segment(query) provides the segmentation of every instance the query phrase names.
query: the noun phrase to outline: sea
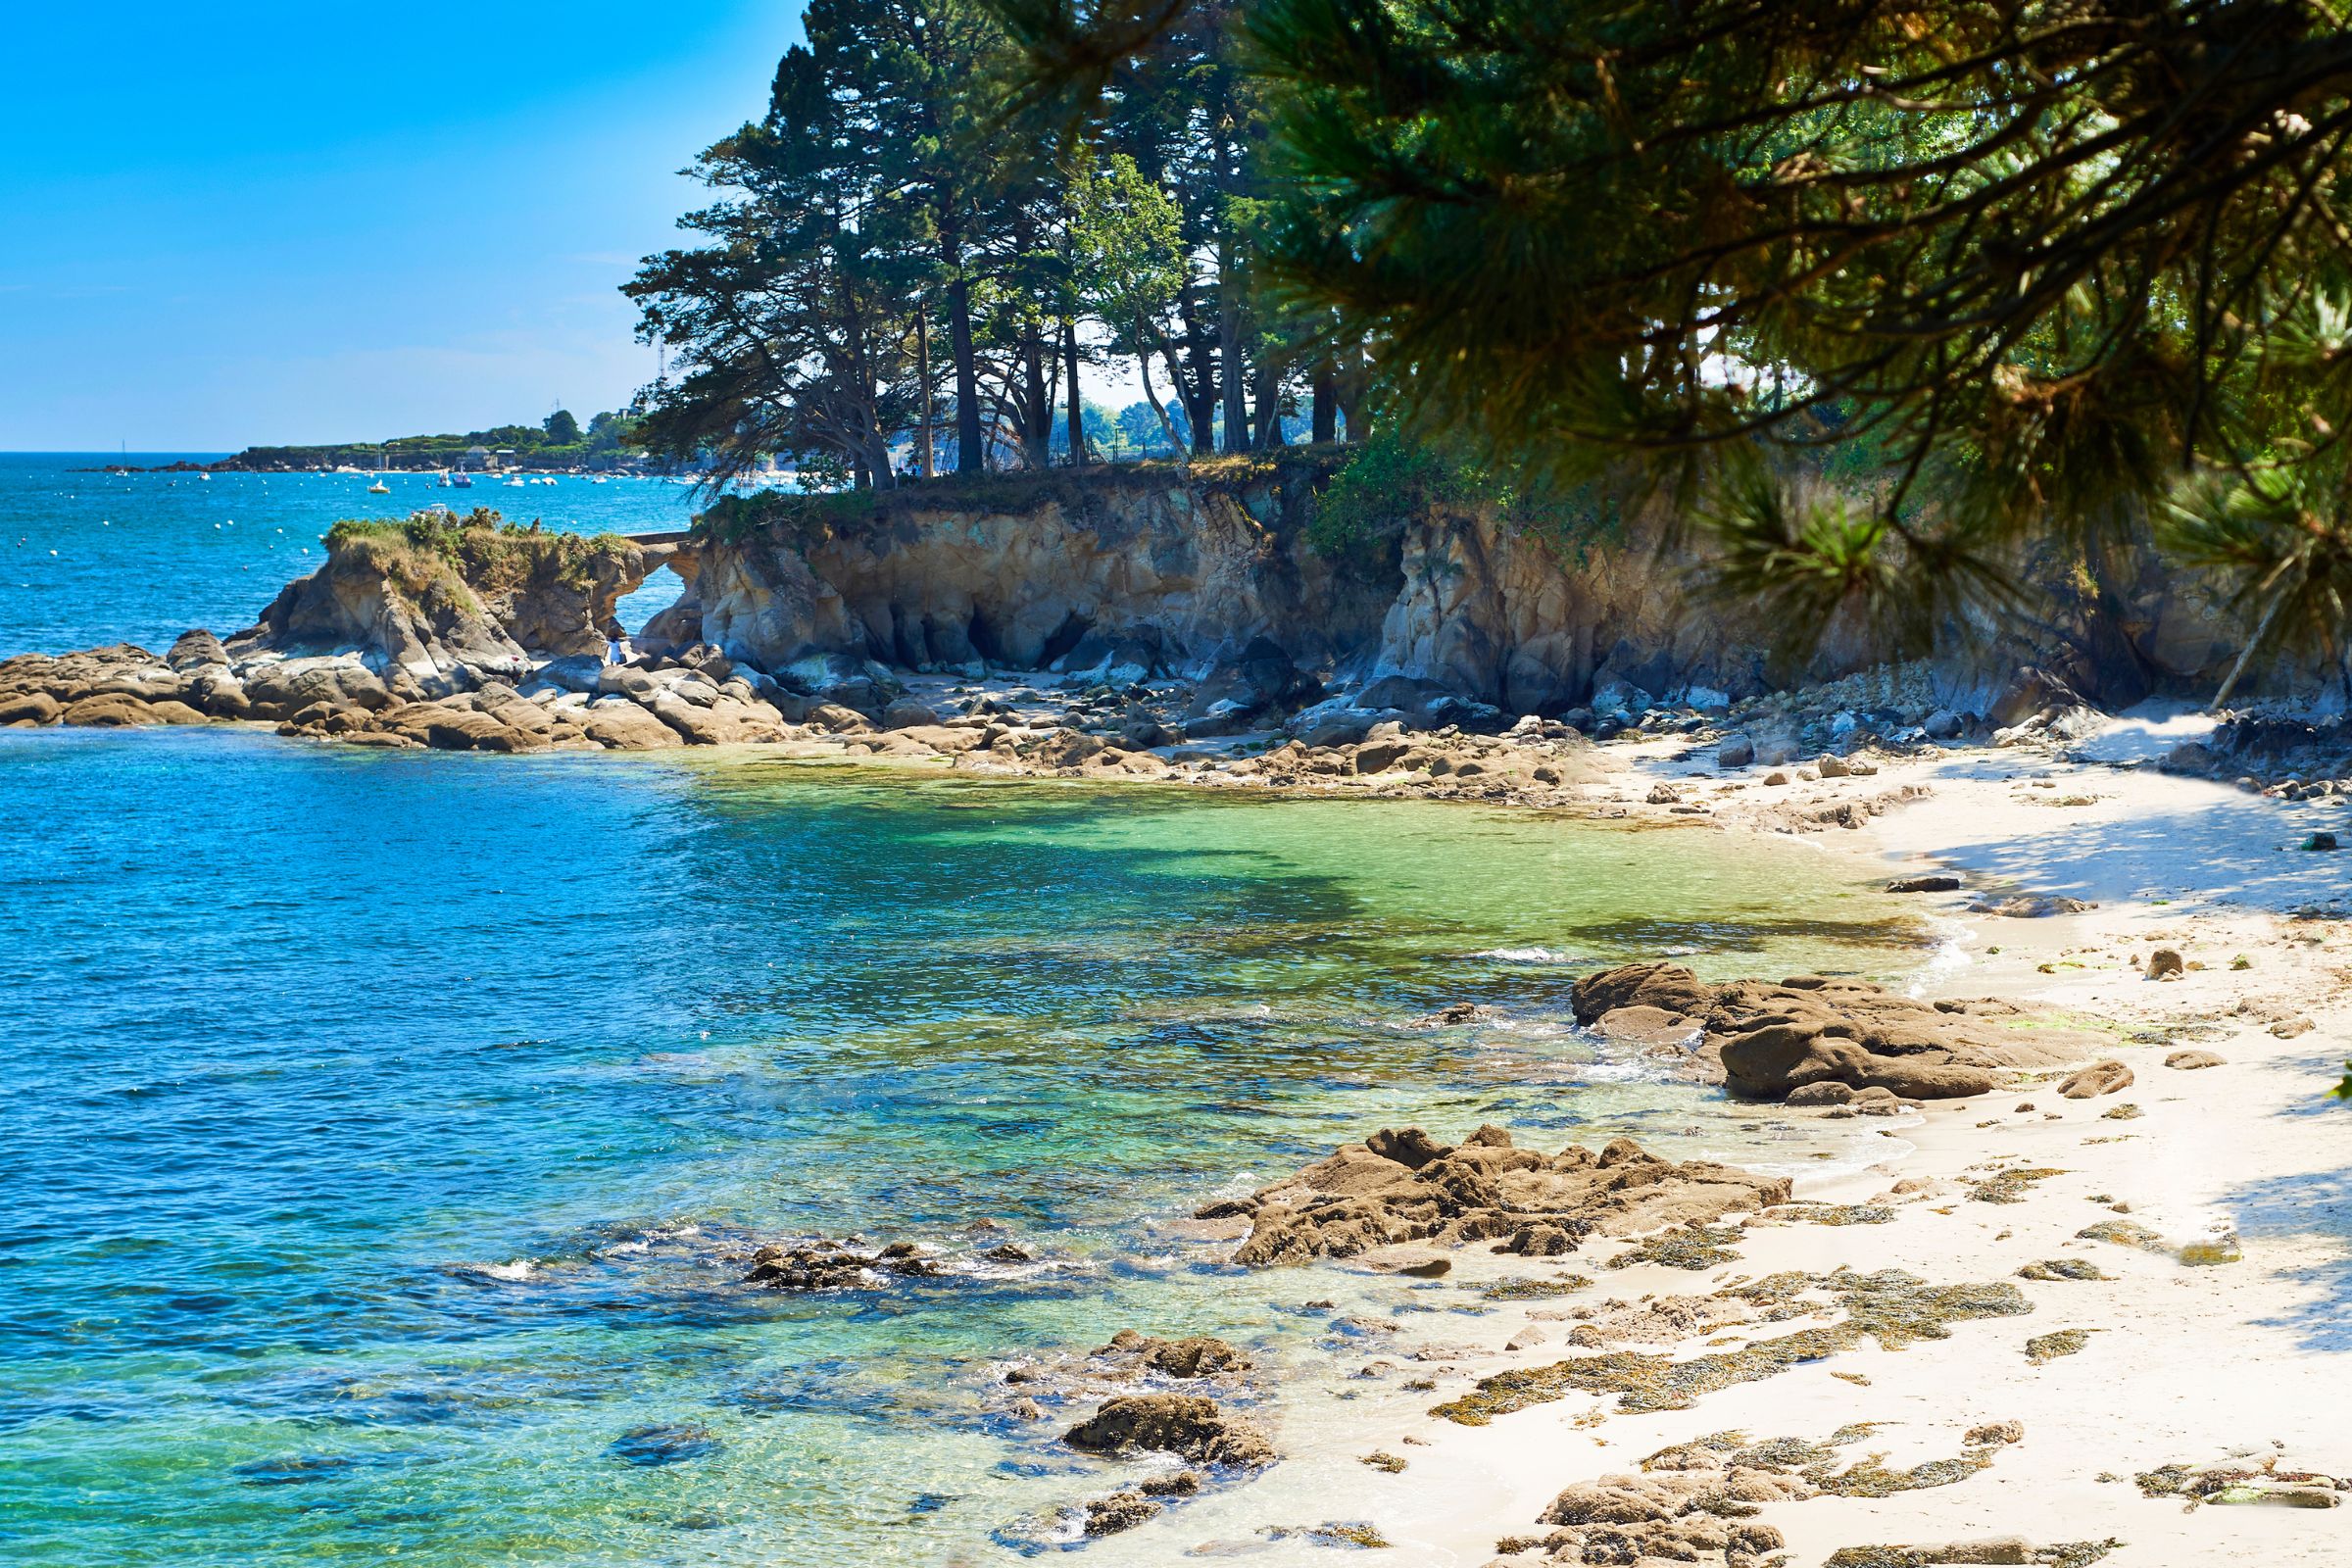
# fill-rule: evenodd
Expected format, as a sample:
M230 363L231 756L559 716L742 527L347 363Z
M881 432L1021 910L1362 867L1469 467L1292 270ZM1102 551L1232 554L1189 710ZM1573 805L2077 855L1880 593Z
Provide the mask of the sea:
M1168 1560L1185 1548L1312 1562L1333 1550L1289 1531L1336 1504L1269 1473L1126 1538L1087 1544L1072 1509L1135 1473L1057 1441L1083 1404L1013 1412L1004 1370L1097 1348L1116 1329L1222 1335L1257 1363L1237 1397L1290 1454L1329 1449L1353 1416L1368 1334L1468 1320L1479 1300L1459 1284L1323 1267L1248 1272L1190 1216L1389 1124L1456 1137L1490 1120L1546 1150L1630 1134L1661 1153L1808 1172L1875 1158L1849 1124L1778 1125L1573 1026L1569 986L1596 966L1671 956L1708 974L1916 971L1929 943L1852 864L1802 845L1438 803L1271 799L1250 792L959 777L704 755L506 757L339 749L230 726L148 731L0 731L0 1564L1011 1564L1071 1551L1100 1562ZM354 476L91 474L100 457L0 456L0 656L237 629L319 552L329 522L449 499L426 478L392 477L390 505ZM742 1281L753 1248L854 1236L925 1248L942 1273L877 1290L789 1295ZM681 485L559 485L458 493L562 528L640 530L683 525L695 502Z

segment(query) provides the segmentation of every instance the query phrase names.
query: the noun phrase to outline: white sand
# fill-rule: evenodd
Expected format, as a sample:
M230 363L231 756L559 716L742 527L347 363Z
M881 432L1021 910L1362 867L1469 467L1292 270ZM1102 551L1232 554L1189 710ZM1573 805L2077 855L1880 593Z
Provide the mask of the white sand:
M2163 1464L2238 1462L2352 1473L2352 1108L2325 1099L2352 1046L2352 926L2291 913L2345 899L2352 858L2293 849L2313 827L2349 828L2343 806L2288 807L2226 787L2017 752L1970 752L1886 768L1876 778L1791 785L1777 794L1816 803L1925 781L1935 793L1855 832L1832 831L1827 846L1916 871L1929 859L1987 883L2096 901L2091 912L2034 920L1966 914L1967 894L1921 899L1956 921L1965 962L1929 973L1929 994L2008 995L2113 1021L2135 1086L2103 1100L2063 1101L2051 1085L1939 1105L1887 1127L1886 1161L1864 1174L1799 1185L1799 1198L1858 1201L1910 1177L1930 1183L1886 1225L1753 1227L1737 1264L1702 1275L1641 1265L1543 1309L1611 1297L1704 1293L1728 1278L1793 1268L1902 1268L1936 1283L2005 1280L2036 1258L2089 1257L2114 1281L2020 1283L2032 1314L1955 1324L1951 1339L1892 1352L1869 1347L1703 1396L1689 1410L1631 1416L1582 1393L1467 1429L1426 1413L1494 1370L1560 1361L1567 1322L1544 1323L1551 1342L1515 1354L1498 1348L1527 1324L1530 1307L1408 1318L1397 1372L1366 1383L1361 1398L1280 1411L1283 1463L1256 1484L1214 1494L1089 1549L1094 1562L1168 1562L1201 1549L1267 1562L1329 1562L1333 1547L1261 1536L1263 1527L1364 1519L1395 1546L1367 1561L1487 1563L1500 1536L1543 1534L1536 1517L1566 1483L1629 1469L1662 1446L1728 1429L1819 1441L1851 1421L1888 1423L1847 1455L1885 1451L1897 1466L1959 1453L1961 1434L1984 1421L2022 1421L2026 1438L1969 1480L1876 1500L1829 1496L1763 1509L1806 1568L1842 1546L2021 1535L2037 1544L2119 1538L2111 1565L2352 1563L2352 1508L2199 1507L2141 1496L2131 1476ZM2084 1225L2117 1218L2098 1194L2176 1246L2234 1230L2244 1260L2207 1268L2075 1236ZM2064 1169L2015 1205L1969 1201L1957 1178L1991 1160ZM2171 1047L2129 1043L2131 1030L2197 1026L2227 1065L2190 1073L2160 1065ZM2106 756L2145 755L2196 732L2194 715L2153 714L2102 739ZM2080 1353L2031 1367L2025 1341L2068 1327L2097 1330ZM2160 945L2203 968L2158 984L2128 964ZM1471 1249L1454 1276L1544 1273L1520 1259L1508 1270ZM1386 1475L1357 1462L1377 1448L1408 1459L1405 1473ZM2302 1017L2316 1027L2282 1040L2269 1026ZM1606 1244L1558 1265L1591 1272ZM2102 1113L2127 1101L2145 1114L2119 1122ZM1417 1344L1441 1352L1425 1368L1405 1358ZM1437 1379L1434 1393L1400 1389L1417 1372ZM1759 798L1751 782L1723 803Z

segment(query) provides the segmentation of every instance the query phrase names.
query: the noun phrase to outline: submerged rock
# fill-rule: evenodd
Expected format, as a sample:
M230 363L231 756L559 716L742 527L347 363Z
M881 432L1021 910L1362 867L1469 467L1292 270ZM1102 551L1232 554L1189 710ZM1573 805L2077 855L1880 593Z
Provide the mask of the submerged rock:
M937 1262L922 1255L912 1243L894 1243L872 1253L840 1243L821 1241L794 1248L762 1247L752 1255L752 1268L743 1276L744 1282L783 1290L871 1289L887 1278L936 1278L941 1271Z
M607 1453L629 1464L650 1467L665 1466L719 1452L723 1445L709 1428L692 1425L644 1425L626 1431L608 1446Z

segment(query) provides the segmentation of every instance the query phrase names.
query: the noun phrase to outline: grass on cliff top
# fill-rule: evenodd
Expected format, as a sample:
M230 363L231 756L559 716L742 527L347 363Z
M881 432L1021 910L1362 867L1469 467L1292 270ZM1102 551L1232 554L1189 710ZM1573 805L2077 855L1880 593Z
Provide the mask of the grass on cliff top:
M738 544L766 529L802 550L833 535L855 532L914 512L960 511L1025 515L1054 504L1073 515L1086 516L1111 497L1164 490L1187 482L1170 462L1151 461L904 480L888 490L808 493L766 490L744 496L722 496L694 519L693 532L698 539ZM1276 451L1197 456L1190 465L1190 485L1199 492L1231 494L1263 482L1305 498L1317 495L1348 459L1351 448L1328 445L1285 447Z
M343 519L332 524L324 538L329 554L365 562L411 596L422 596L437 586L467 599L477 592L498 595L514 592L541 573L559 585L586 593L601 576L617 569L636 547L613 532L591 536L543 530L536 521L528 525L508 523L495 509L476 508L466 515L420 512L406 518Z

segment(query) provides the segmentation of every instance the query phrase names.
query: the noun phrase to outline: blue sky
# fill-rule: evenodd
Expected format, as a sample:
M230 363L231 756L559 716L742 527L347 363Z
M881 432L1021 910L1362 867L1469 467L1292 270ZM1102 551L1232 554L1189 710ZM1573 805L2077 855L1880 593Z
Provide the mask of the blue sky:
M621 404L654 368L616 288L642 254L667 244L702 188L676 174L698 149L761 109L777 56L800 35L798 0L680 6L455 4L429 0L394 8L244 4L82 3L16 8L0 55L0 450L231 450L253 442L359 439L542 417L560 399L580 416Z

